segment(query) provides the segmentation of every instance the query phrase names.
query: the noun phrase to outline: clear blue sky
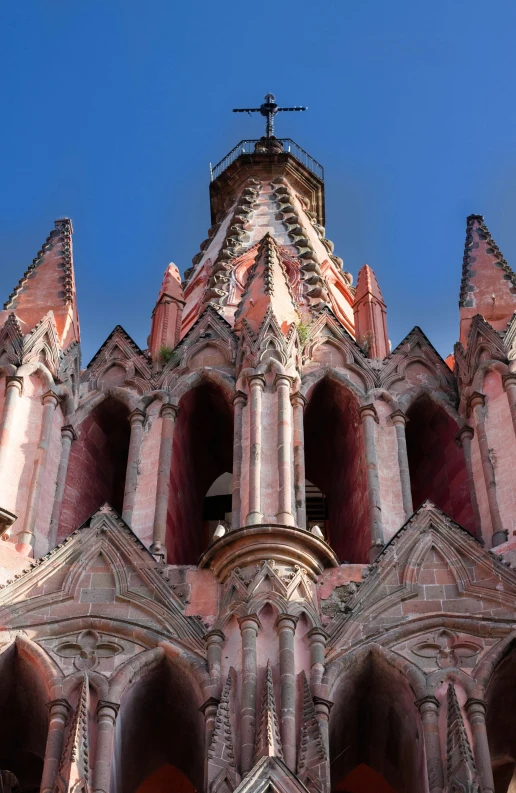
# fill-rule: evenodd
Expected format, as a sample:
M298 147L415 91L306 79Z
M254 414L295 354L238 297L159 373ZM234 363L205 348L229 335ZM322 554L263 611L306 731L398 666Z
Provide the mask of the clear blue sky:
M516 5L513 0L437 0L377 0L279 3L136 0L25 0L0 4L1 125L0 295L4 301L42 244L57 217L72 216L74 227L75 260L85 364L118 322L145 348L151 313L166 263L173 261L184 271L209 228L208 162L216 162L241 139L261 135L261 119L230 113L232 107L259 104L268 90L282 103L309 105L309 113L279 116L277 134L293 138L326 167L327 234L352 273L367 261L376 272L387 303L390 338L395 346L414 325L420 325L443 356L450 352L458 332L458 295L467 213L481 213L509 263L516 265L515 207L516 203Z

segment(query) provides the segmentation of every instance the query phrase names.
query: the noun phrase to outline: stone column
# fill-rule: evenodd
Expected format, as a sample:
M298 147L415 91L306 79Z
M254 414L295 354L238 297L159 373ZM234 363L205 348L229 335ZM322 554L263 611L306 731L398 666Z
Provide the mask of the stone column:
M296 732L295 709L295 649L294 645L295 631L298 618L288 614L280 614L275 622L279 633L280 667L280 731L285 762L290 769L295 772L296 766Z
M220 697L221 691L221 672L222 650L225 640L225 635L221 630L215 629L207 633L205 639L206 640L208 669L215 691L217 697Z
M109 793L109 789L111 765L113 754L113 749L116 719L120 708L119 704L101 700L99 700L96 711L97 727L97 739L95 757L95 764L93 772L93 793Z
M476 766L479 774L482 788L482 793L495 793L494 782L485 721L486 706L483 700L473 698L469 698L465 703L465 707L471 727Z
M313 696L321 683L325 667L325 651L328 635L322 628L314 627L308 632L307 637L309 641L310 655L310 688Z
M71 425L65 425L61 427L61 453L58 470L56 484L56 488L50 524L49 535L49 550L55 547L57 540L58 530L64 495L70 454L72 441L76 440L76 433Z
M64 733L68 717L71 707L66 699L57 699L47 704L49 711L49 722L43 769L41 783L41 793L52 793L55 783L62 755L64 740Z
M429 793L443 793L444 778L439 731L439 700L435 697L430 695L422 698L415 703L419 710L421 718L426 757Z
M242 680L241 703L241 769L243 775L252 769L255 737L257 682L257 657L256 646L258 630L261 626L257 615L248 615L239 620L242 644Z
M160 413L162 421L157 480L156 499L153 529L153 542L150 550L155 554L161 554L166 558L166 531L170 484L174 432L178 409L170 404L163 404Z
M15 417L16 407L23 390L23 378L15 376L6 376L6 390L2 416L0 423L0 484L3 480L7 473L6 465L10 451L10 445L11 435L15 422ZM3 502L4 497L3 492L1 497Z
M129 415L131 429L126 472L122 517L127 524L131 526L133 512L134 510L139 469L139 458L143 436L143 428L145 420L145 413L137 408Z
M38 507L41 490L42 477L44 472L51 435L52 426L55 410L60 401L59 396L50 390L42 396L43 407L42 420L40 432L40 438L35 458L31 483L29 491L28 502L23 529L18 536L18 543L34 546L35 538L34 534L38 512Z
M305 461L304 438L304 408L306 404L306 399L301 393L297 392L291 396L291 401L293 408L293 422L294 434L293 443L294 465L294 485L295 501L298 528L306 529L306 523Z
M483 472L487 493L489 508L493 530L492 541L493 548L507 540L507 531L503 529L498 503L494 467L491 459L485 424L485 395L475 392L470 397L468 405L469 410L473 412L474 416L481 459Z
M295 525L295 520L292 511L292 428L291 416L292 410L290 399L291 378L285 375L276 375L275 383L278 401L278 434L277 438L278 460L278 504L277 523L285 525Z
M472 461L472 440L474 436L474 431L472 427L465 425L457 432L456 441L457 445L461 446L463 450L468 484L474 519L475 527L478 537L482 537L481 521L476 492Z
M318 696L312 696L316 713L319 724L324 747L328 758L330 753L329 748L329 720L331 708L332 708L334 703ZM329 768L327 778L330 779L329 772Z
M370 528L371 538L370 561L374 561L384 544L384 530L382 521L380 491L374 424L379 421L374 405L368 404L359 409L363 427L366 465L368 499L370 515Z
M261 510L261 465L262 443L262 396L265 385L265 380L262 375L251 375L248 380L250 391L250 453L249 476L249 512L246 518L247 525L254 525L262 523L263 517Z
M243 410L247 402L247 395L241 391L237 391L232 400L234 407L234 429L233 452L232 502L232 529L236 529L240 527L242 522L241 509L241 481L243 446Z
M398 467L399 467L403 506L406 520L413 514L413 506L411 488L411 483L407 449L405 427L408 420L406 416L400 409L392 413L390 417L395 427L397 442Z
M514 431L516 435L516 372L510 372L502 376L503 384L507 397Z

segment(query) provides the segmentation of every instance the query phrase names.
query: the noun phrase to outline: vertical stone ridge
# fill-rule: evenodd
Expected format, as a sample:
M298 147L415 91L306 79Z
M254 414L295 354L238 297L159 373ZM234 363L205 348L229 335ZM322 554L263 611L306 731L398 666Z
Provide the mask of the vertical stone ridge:
M448 684L447 738L446 746L447 762L447 775L448 789L462 791L466 793L477 793L479 789L478 777L472 750L469 741L453 683Z
M306 781L311 774L321 781L325 780L327 758L315 709L305 672L303 670L302 675L303 701L302 721L297 773L302 783Z
M89 705L89 681L87 673L84 673L78 702L63 753L55 789L56 793L71 790L90 791L89 742L88 727Z
M277 757L283 760L283 753L281 743L275 700L272 673L270 662L268 660L264 683L259 722L257 726L254 757L253 763L255 764L263 757Z
M230 698L232 682L232 677L235 670L231 667L228 674L217 710L215 723L215 727L208 753L208 761L213 761L220 769L227 766L236 769L230 713Z

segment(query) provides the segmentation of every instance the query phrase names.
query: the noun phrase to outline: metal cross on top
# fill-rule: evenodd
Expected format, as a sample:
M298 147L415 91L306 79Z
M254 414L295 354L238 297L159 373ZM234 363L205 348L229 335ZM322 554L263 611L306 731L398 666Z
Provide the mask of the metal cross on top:
M266 137L271 138L274 133L274 116L279 112L287 112L304 111L308 109L307 107L298 106L292 107L280 107L276 104L274 95L269 93L265 97L265 102L258 108L253 108L233 109L233 112L246 112L250 114L254 112L258 112L266 118Z

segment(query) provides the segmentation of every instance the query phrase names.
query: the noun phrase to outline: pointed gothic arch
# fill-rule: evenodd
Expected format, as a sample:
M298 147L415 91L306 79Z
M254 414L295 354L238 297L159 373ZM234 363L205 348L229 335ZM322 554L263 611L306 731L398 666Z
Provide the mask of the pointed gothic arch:
M332 789L352 793L369 793L373 789L379 793L409 793L425 789L426 776L423 737L417 709L414 704L416 698L412 685L399 663L393 664L388 651L379 648L359 654L361 663L354 663L350 656L337 679L332 691L333 706L330 718L330 755L333 759L331 770L332 778Z
M110 395L95 405L84 418L77 430L77 439L72 443L67 474L58 534L58 538L66 537L79 526L104 503L108 502L118 513L122 512L125 479L130 435L129 412L127 405L120 400Z
M425 391L420 391L407 409L406 439L414 510L429 499L462 526L474 533L476 530L463 450L455 440L460 427L440 401L434 399Z
M233 429L233 413L228 397L228 392L212 379L199 377L194 380L191 387L181 395L174 435L166 542L169 562L176 564L195 564L204 548L210 543L214 521L224 520L227 513L227 500L210 506L220 510L215 513L205 511L206 496L213 483L223 474L232 472Z
M201 689L195 682L194 672L187 674L186 660L169 656L158 658L134 677L122 694L113 753L110 793L161 793L165 790L176 790L181 793L202 789L204 768L204 719L199 709L203 701ZM169 787L163 787L166 781Z
M19 790L25 793L39 793L48 731L48 711L47 704L51 697L52 685L49 675L52 671L53 664L40 647L19 636L15 641L0 651L0 705L2 712L2 718L0 726L0 768L12 772L19 781Z
M362 429L358 411L359 403L353 391L331 376L325 376L315 384L308 394L308 402L304 415L306 477L325 496L328 516L324 529L325 536L341 560L353 562L366 562L368 558L369 519L365 462Z

